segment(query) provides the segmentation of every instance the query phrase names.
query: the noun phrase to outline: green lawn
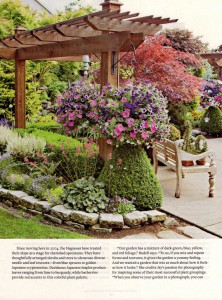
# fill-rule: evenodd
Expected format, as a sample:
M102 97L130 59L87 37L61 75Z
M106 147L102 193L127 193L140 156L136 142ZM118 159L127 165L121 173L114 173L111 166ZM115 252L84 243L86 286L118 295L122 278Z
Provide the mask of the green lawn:
M0 238L5 239L45 239L49 238L54 239L75 239L90 238L90 237L76 233L63 229L38 223L34 221L26 219L18 218L10 214L1 207L0 208Z

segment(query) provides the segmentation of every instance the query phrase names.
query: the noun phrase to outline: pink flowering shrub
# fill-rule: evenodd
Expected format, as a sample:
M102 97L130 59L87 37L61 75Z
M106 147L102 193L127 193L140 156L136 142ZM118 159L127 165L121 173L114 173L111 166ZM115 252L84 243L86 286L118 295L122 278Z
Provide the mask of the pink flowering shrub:
M134 145L140 145L144 144L148 146L152 142L156 140L160 140L168 135L169 131L168 117L168 113L166 108L167 102L161 93L155 87L148 84L138 84L133 86L129 86L122 88L114 88L109 85L100 92L97 86L72 87L66 94L61 97L57 103L56 110L58 118L58 122L62 124L68 133L75 132L81 132L84 128L87 133L95 138L106 137L109 144L121 144L126 143Z

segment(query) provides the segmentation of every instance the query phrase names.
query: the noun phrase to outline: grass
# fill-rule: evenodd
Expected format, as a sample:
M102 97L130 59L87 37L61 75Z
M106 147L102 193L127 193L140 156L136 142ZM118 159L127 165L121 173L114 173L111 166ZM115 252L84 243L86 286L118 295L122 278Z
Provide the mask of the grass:
M83 235L63 229L38 223L34 221L26 219L18 218L12 215L6 211L0 206L0 238L5 239L81 239L90 238L89 236Z

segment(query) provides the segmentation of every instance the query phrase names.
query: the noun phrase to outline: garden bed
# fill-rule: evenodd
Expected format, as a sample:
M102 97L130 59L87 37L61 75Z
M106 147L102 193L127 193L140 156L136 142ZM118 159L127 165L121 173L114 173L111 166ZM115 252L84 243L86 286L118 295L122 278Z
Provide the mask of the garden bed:
M126 236L142 233L150 233L154 235L163 230L166 230L170 228L177 232L177 227L186 225L184 221L177 219L177 226L173 222L168 224L165 222L171 220L170 216L157 211L149 211L149 214L153 216L137 225L130 225L132 226L125 225L121 228L115 228L107 226L102 227L99 223L99 218L96 224L92 225L88 224L83 224L84 220L80 220L79 222L71 220L71 213L66 210L62 213L64 206L61 210L61 206L52 206L44 201L40 201L20 191L12 191L1 188L0 191L0 205L7 209L11 214L19 218L32 219L35 215L37 216L35 220L41 223L65 229L74 232L97 238L122 238ZM79 215L87 216L87 213L80 212ZM108 216L109 214L102 214Z

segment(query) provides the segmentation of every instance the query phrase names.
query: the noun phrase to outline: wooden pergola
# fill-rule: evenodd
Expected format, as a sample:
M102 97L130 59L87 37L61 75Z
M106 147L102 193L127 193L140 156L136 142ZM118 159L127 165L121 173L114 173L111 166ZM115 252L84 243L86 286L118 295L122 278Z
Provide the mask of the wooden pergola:
M207 53L201 54L201 57L208 60L208 61L213 67L215 72L217 73L219 81L220 80L222 80L222 46L220 46L219 51L220 52Z
M14 35L0 39L0 59L15 60L15 128L25 128L26 124L26 60L42 60L65 61L82 61L82 55L91 55L91 61L101 61L101 85L103 86L108 83L118 86L119 80L119 61L121 52L127 52L138 47L144 40L146 35L153 35L162 29L161 25L178 21L169 18L155 17L153 15L142 17L138 17L139 13L121 12L121 8L122 4L117 0L106 0L101 4L103 10L80 17L55 24L50 25L28 31L23 28L17 28Z

